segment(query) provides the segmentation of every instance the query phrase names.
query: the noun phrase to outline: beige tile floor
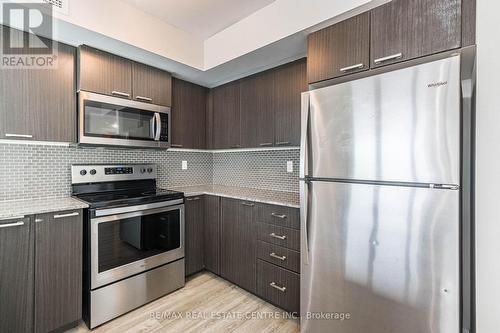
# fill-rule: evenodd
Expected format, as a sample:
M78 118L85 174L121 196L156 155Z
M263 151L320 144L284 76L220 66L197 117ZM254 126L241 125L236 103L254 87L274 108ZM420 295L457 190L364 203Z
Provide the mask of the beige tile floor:
M157 300L118 318L93 330L96 333L111 333L162 332L174 333L203 332L224 333L229 332L248 333L294 333L299 332L299 323L297 319L287 318L281 310L253 295L222 279L208 272L203 272L189 279L184 288ZM66 332L75 333L90 332L82 322L79 326Z

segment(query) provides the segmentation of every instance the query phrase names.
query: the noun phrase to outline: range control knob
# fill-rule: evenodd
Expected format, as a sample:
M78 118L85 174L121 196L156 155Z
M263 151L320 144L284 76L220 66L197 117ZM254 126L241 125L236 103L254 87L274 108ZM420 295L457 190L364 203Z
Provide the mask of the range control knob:
M98 172L94 169L92 169L91 171L90 169L90 174L93 175L94 175Z
M85 176L87 173L88 172L84 169L83 168L80 172L81 177L82 176Z
M147 169L148 173L152 173L153 171L153 169L151 168L149 168Z
M145 173L146 171L146 169L145 168L141 168L140 170L141 174Z

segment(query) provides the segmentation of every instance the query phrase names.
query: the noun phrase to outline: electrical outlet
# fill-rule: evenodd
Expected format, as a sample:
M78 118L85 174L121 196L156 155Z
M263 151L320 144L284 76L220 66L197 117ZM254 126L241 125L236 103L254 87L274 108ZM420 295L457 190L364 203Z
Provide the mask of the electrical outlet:
M182 161L182 170L187 170L188 166L187 168L187 161Z
M292 173L293 171L293 161L287 161L287 171L288 173Z

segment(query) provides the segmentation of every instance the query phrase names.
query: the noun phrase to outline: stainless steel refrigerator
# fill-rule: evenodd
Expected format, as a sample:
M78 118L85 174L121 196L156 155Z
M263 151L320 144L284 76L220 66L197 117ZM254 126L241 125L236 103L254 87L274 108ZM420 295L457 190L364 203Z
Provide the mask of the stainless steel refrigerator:
M464 106L470 98L464 77L463 55L456 53L437 60L304 92L302 99L301 194L302 243L301 282L301 331L309 333L325 332L340 333L460 333L463 325L464 301L469 302L462 283L464 266L462 224L468 218L464 209L464 173L464 155L470 156L463 143L469 139L470 120L463 117Z

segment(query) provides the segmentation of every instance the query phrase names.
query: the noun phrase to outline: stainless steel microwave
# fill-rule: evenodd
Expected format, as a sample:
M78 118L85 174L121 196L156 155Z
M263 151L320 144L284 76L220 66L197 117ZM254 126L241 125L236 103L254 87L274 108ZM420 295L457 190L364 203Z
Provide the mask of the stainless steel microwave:
M121 98L82 91L79 91L79 143L86 145L101 145L122 146L142 148L170 148L170 108Z

